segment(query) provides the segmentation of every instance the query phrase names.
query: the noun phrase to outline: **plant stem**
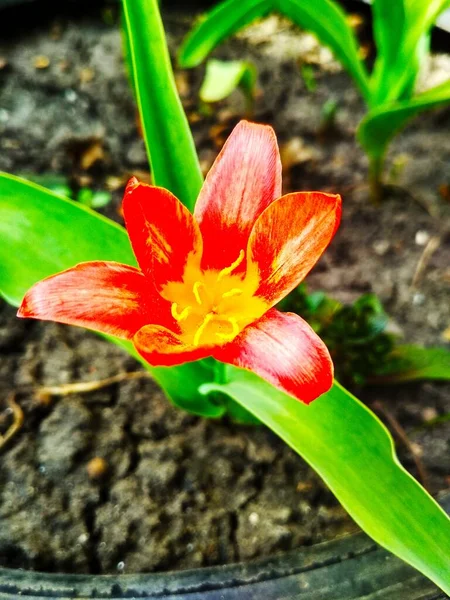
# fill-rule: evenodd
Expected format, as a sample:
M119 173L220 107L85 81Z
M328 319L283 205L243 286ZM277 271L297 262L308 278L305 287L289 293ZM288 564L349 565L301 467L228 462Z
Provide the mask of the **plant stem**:
M372 202L376 205L380 204L383 198L383 191L382 174L384 163L384 156L369 156L369 176L368 174L369 182L370 198Z

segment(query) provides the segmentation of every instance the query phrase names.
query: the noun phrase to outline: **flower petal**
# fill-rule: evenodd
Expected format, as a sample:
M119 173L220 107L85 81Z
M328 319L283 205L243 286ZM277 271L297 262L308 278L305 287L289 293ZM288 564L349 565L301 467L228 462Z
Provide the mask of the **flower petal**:
M152 294L152 284L138 269L117 263L100 261L83 263L36 283L27 293L18 312L19 317L49 320L83 327L122 338L129 339L144 325L150 322L167 324L171 322L170 304L163 300L155 290Z
M281 163L275 134L272 127L241 121L232 132L210 170L200 193L194 212L202 233L204 244L202 267L222 269L236 260L241 250L245 250L250 232L258 216L272 201L281 195Z
M301 282L317 261L332 239L340 222L341 210L341 196L317 192L299 192L283 196L273 203L260 215L251 233L248 246L248 273L255 272L261 283L255 294L263 297L273 306Z
M251 370L278 388L307 404L331 388L333 377L333 365L328 350L322 341L306 322L294 313L282 313L275 309L271 309L260 319L248 327L231 343L214 352L214 357L221 361Z
M133 342L137 350L144 358L148 363L154 366L173 366L201 359L211 355L211 349L206 347L196 347L191 345L187 345L181 340L180 336L167 328L156 325L146 325L135 334Z
M201 235L197 224L191 213L175 196L165 189L144 184L138 182L136 178L132 178L127 186L123 202L123 209L126 225L132 246L140 267L146 275L153 278L158 288L168 281L177 281L181 279L189 253L197 253L200 260L202 247Z

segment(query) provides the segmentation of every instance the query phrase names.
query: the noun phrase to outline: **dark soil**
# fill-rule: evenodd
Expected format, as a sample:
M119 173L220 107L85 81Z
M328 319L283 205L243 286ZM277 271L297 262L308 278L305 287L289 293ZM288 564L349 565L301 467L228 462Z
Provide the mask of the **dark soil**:
M201 420L173 408L150 380L132 380L94 392L62 398L37 398L33 392L39 386L97 379L140 368L134 360L92 334L56 324L17 321L14 308L0 306L0 382L3 430L7 424L6 398L13 391L25 414L25 424L5 448L0 461L0 565L52 571L107 573L119 571L133 572L185 568L243 560L320 541L357 528L311 469L270 432L262 428ZM308 279L310 289L322 289L347 302L370 290L378 294L407 342L444 345L443 331L449 326L450 238L448 232L450 204L444 188L450 184L450 110L424 115L397 138L389 156L388 171L396 173L382 206L370 205L366 183L367 162L353 135L364 108L347 74L309 37L272 17L221 48L218 57L249 57L258 65L261 90L252 119L272 123L284 150L286 190L318 189L343 193L344 221L332 245ZM102 187L116 183L112 203L104 212L117 220L123 181L133 172L143 178L147 169L144 145L137 132L135 110L123 68L119 30L95 14L72 21L57 17L19 35L5 35L0 45L0 147L0 169L17 174L66 174L74 183ZM429 489L435 494L449 487L450 424L437 419L450 413L449 385L429 383L361 390L358 395L370 405L376 400L402 425L426 472ZM202 70L192 73L179 72L177 78L203 164L207 170L232 125L240 118L244 104L238 92L209 115L198 109L197 92ZM172 12L165 17L171 45L175 49L192 19ZM440 235L440 244L414 287L411 282L428 238ZM322 131L322 104L331 98L339 103L333 130ZM297 70L299 61L313 63L317 87L309 93ZM434 61L433 73L439 78L450 76L449 59L442 57ZM94 143L103 150L95 164L83 169L83 157ZM403 463L417 476L410 449L397 443ZM91 458L104 458L107 471L95 478ZM36 68L37 56L49 59L47 68Z

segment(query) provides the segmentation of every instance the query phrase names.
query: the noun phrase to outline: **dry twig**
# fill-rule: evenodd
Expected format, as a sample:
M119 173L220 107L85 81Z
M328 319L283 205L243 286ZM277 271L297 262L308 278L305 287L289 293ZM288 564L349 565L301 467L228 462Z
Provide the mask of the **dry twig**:
M0 434L0 449L2 449L5 445L21 428L23 424L24 420L24 415L22 410L15 400L15 393L11 393L7 398L7 402L8 406L12 413L13 417L13 422L7 430L5 434Z
M432 256L439 246L441 241L441 237L437 235L430 237L428 242L425 246L417 265L415 271L412 281L411 285L411 289L418 287L422 279L426 269Z
M70 383L54 386L42 386L36 389L36 395L45 397L54 395L61 396L66 396L72 394L85 393L98 390L123 381L138 379L153 379L150 373L146 371L136 371L123 373L104 379L84 382Z
M394 433L407 449L412 457L413 460L416 467L419 478L424 488L428 490L429 488L429 477L426 469L414 445L410 440L404 429L393 415L384 405L381 401L378 400L373 403L373 408L377 409L383 416Z

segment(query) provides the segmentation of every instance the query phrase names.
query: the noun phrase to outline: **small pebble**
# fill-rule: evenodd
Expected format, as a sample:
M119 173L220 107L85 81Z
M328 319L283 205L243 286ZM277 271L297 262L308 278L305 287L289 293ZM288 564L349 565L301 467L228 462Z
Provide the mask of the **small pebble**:
M77 100L77 94L74 90L70 89L69 89L65 91L65 98L68 102L73 103Z
M419 306L424 304L425 300L425 295L419 292L417 292L413 294L412 301L413 305Z
M385 255L388 251L390 247L390 242L387 240L380 240L375 242L374 242L372 246L374 251L377 255L381 256Z
M253 512L249 515L248 519L251 525L256 525L259 521L260 518L258 513L254 512Z
M77 541L81 544L85 544L88 540L89 537L88 534L84 533L79 536Z
M89 478L95 480L99 479L104 476L108 469L108 464L103 458L99 457L95 457L89 461L86 467L88 474Z
M422 417L425 422L429 422L432 421L438 417L438 413L435 408L431 407L425 407L422 411Z
M45 69L49 67L50 63L50 61L48 57L43 55L40 55L35 57L34 62L34 67L37 69Z
M416 245L420 246L424 246L427 244L430 239L430 234L426 231L424 230L420 230L416 232L415 237L415 241Z

